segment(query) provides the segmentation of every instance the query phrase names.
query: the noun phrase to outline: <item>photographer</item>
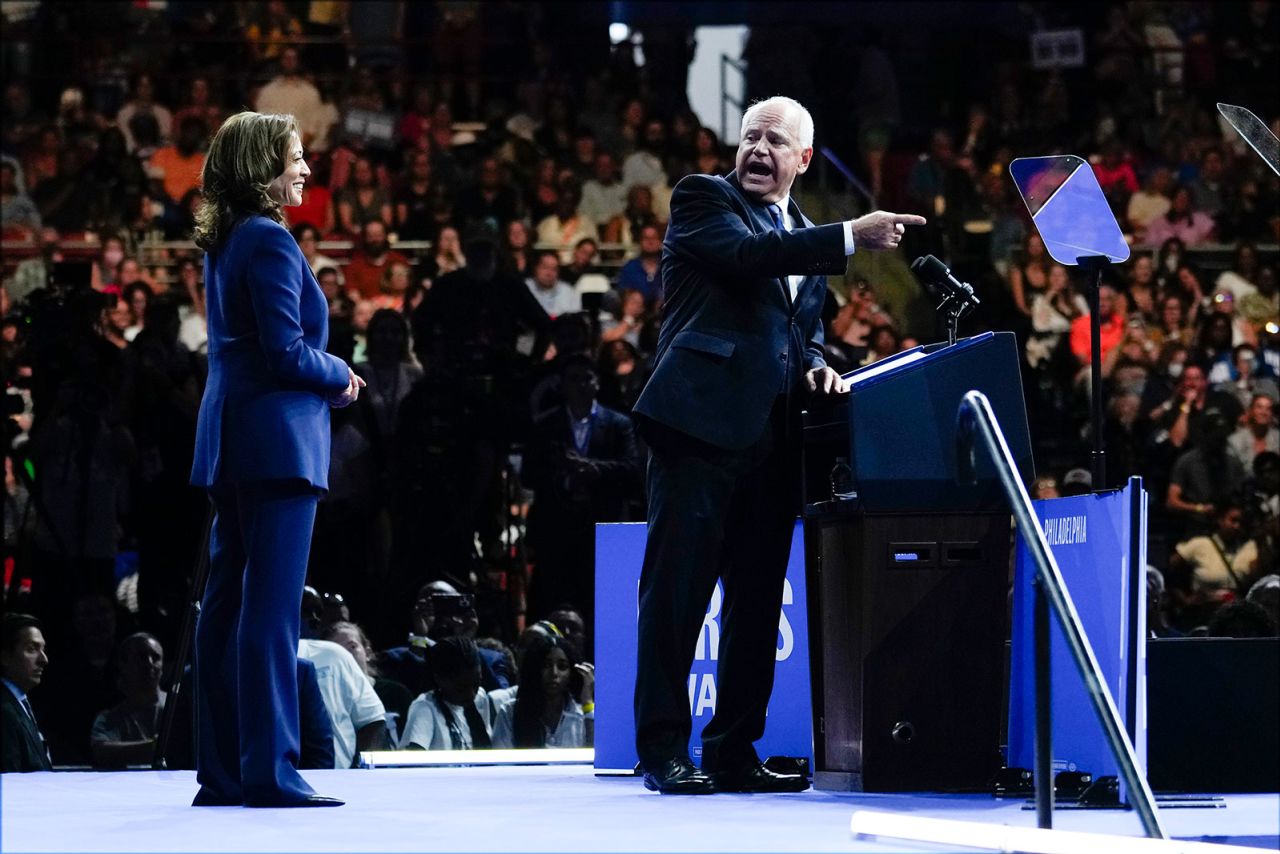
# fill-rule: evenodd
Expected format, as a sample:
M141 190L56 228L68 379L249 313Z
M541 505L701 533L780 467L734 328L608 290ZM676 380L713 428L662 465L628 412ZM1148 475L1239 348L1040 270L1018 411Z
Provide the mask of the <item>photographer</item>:
M478 629L478 619L472 595L459 593L453 586L443 581L433 581L423 585L418 591L411 612L411 630L406 645L384 650L377 657L384 675L407 686L415 695L426 693L437 686L429 651L445 638L459 636L474 640ZM478 653L481 661L481 685L487 690L506 689L511 683L504 654L481 648Z
M100 593L114 598L114 572L119 527L126 504L129 473L137 457L132 435L113 415L113 402L109 390L100 383L74 378L61 383L52 410L45 417L36 398L37 414L27 449L30 460L42 475L36 485L35 499L43 510L36 517L33 596L38 615L45 618L54 637L63 637L70 622L70 605L80 593Z

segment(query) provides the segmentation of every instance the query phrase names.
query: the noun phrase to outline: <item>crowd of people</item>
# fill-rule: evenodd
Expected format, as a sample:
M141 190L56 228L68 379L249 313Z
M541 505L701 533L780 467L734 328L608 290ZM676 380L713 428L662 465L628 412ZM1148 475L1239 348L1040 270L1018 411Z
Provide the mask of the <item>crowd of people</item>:
M603 26L584 47L530 4L492 4L511 14L505 29L479 26L491 13L469 2L425 24L410 10L394 30L364 16L325 17L349 4L273 2L212 6L205 17L148 18L179 36L154 58L101 49L111 34L91 38L60 80L7 67L0 146L0 224L4 228L5 582L6 615L2 669L39 727L22 761L106 767L150 762L168 681L163 655L176 649L198 569L208 502L188 481L205 367L203 268L191 238L205 147L222 120L241 106L296 115L313 173L287 222L330 304L330 348L368 383L357 405L334 411L330 487L319 507L299 655L320 675L299 677L308 767L348 767L359 749L590 745L593 722L594 523L644 519L643 450L628 415L647 378L662 307L662 243L673 183L690 172L727 173L732 154L672 90L658 39L646 67L627 43L611 51ZM998 64L991 87L929 134L913 133L891 109L868 115L855 134L858 168L881 199L931 220L902 255L939 254L977 286L985 306L961 330L1010 329L1018 333L1040 498L1118 485L1136 473L1150 491L1155 634L1201 633L1226 624L1276 633L1280 450L1275 411L1280 364L1280 302L1276 282L1280 192L1275 176L1213 112L1215 85L1276 69L1275 5L1251 3L1241 22L1205 3L1182 17L1123 3L1085 32L1098 58L1087 70L1031 72L1025 61ZM1086 469L1090 340L1086 283L1048 255L1007 175L1011 157L1070 146L1084 150L1134 251L1100 288L1108 484L1093 484ZM832 282L825 319L829 364L848 371L932 338L873 275ZM521 46L500 63L525 71L508 90L477 69L487 38ZM1257 113L1278 129L1275 90L1250 91ZM430 63L393 44L416 34L437 48ZM56 27L65 5L48 2L39 26ZM191 761L176 738L169 764Z

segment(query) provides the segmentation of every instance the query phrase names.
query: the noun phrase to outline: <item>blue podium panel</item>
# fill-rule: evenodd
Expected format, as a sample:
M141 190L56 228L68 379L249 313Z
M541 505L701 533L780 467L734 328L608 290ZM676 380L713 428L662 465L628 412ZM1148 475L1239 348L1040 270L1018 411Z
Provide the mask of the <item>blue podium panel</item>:
M1009 332L987 333L947 344L915 348L846 375L850 382L848 426L853 472L861 506L868 511L940 512L1003 508L1007 506L993 462L979 454L976 484L959 483L956 447L957 410L965 393L975 389L986 394L998 419L1024 482L1029 483L1034 475L1015 336Z
M1145 491L1131 484L1120 491L1044 500L1032 502L1095 656L1143 767L1146 763L1145 605ZM1054 771L1088 771L1095 777L1118 776L1119 771L1068 647L1059 620L1051 617L1051 653ZM1015 570L1008 729L1009 767L1034 767L1034 700L1033 581L1036 569L1024 540L1019 537ZM1141 512L1132 513L1136 489Z
M596 528L596 682L595 767L600 770L631 770L636 764L633 702L636 662L638 591L647 530L645 523L598 524ZM812 761L812 725L803 539L801 525L797 523L793 537L784 590L783 607L779 624L775 682L764 737L755 745L762 758L772 755L804 757ZM701 759L700 731L711 720L716 704L716 664L720 633L722 590L718 582L708 609L687 685L694 724L689 753L696 763Z

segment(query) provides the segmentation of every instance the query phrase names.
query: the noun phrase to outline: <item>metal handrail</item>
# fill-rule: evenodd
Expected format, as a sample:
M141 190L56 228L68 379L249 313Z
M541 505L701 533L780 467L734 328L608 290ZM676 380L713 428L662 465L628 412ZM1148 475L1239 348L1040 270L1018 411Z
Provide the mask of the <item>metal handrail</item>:
M728 68L731 67L739 73L740 77L745 78L747 65L723 53L720 57L720 81L721 105L720 141L728 140L728 114L727 107L731 104L741 112L745 106L742 101L728 94Z
M876 209L876 200L870 188L856 176L852 169L845 164L830 147L822 146L819 151L823 158L830 163L852 188L865 198L870 209ZM824 192L828 192L824 169L820 173Z
M960 475L965 480L974 480L976 441L979 437L994 463L1020 532L1026 541L1037 569L1036 596L1047 600L1062 627L1071 655L1084 682L1094 711L1101 725L1146 835L1152 838L1168 838L1159 821L1153 795L1145 777L1139 770L1137 757L1101 671L1055 559L1032 507L1030 498L1018 475L1015 462L986 396L976 389L965 393L957 413L957 453ZM1050 757L1040 755L1048 742L1048 709L1036 709L1036 764L1048 763ZM1037 632L1036 673L1047 685L1049 653L1047 632ZM1036 783L1037 806L1044 827L1046 803L1051 813L1052 785L1050 781L1038 779Z

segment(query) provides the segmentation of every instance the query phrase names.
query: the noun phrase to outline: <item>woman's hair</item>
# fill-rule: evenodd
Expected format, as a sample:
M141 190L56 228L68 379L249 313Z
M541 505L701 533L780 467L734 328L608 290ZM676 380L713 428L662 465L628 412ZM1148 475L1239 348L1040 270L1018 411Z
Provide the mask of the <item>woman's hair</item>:
M520 660L518 687L513 715L513 745L518 748L545 748L546 735L542 719L546 701L543 685L543 669L548 658L553 650L560 649L572 661L571 653L563 638L557 635L546 634L531 639Z
M640 359L640 354L637 348L625 339L617 339L601 346L597 359L597 369L601 377L611 376L622 359L619 350L638 363Z
M1252 255L1255 268L1255 275L1259 264L1259 258L1256 246L1252 242L1245 241L1240 243L1236 246L1232 256L1231 266L1231 270L1238 273L1242 272L1242 260L1247 253Z
M430 651L430 661L433 674L441 678L450 678L464 674L479 666L480 658L477 646L472 639L459 635L442 638Z
M365 328L366 340L372 342L375 337L374 332L375 328L385 324L396 327L402 334L402 345L395 358L400 362L417 366L417 360L413 352L413 344L412 333L409 321L404 313L390 308L382 308L374 312Z
M1181 283L1180 277L1177 275L1185 269L1200 284L1203 289L1204 285L1204 277L1200 269L1195 265L1187 261L1181 261L1175 271L1175 284L1174 286L1185 291L1185 287Z
M366 674L371 680L376 679L381 675L377 663L378 653L373 647L366 633L359 624L347 621L338 621L322 626L320 639L336 643L335 639L343 630L350 630L354 632L359 642L365 648L367 668Z
M1176 205L1172 204L1182 194L1186 194L1190 203L1193 201L1191 197L1189 187L1184 184L1178 184L1171 191L1169 197L1171 201L1171 205L1164 215L1165 219L1171 223L1183 220L1190 222L1193 218L1195 211L1193 204L1189 204L1185 213L1179 213L1176 209Z
M145 632L135 632L121 640L114 651L114 659L118 668L125 658L135 646L154 642L157 646L161 646L159 640L152 634Z
M140 292L145 294L148 302L155 296L151 287L141 280L136 280L128 285L123 289L122 296L125 302L131 304L135 295ZM128 256L120 262L123 264L124 260L128 260Z
M248 215L259 214L279 223L283 221L282 206L268 195L268 187L285 169L286 148L292 135L299 130L294 116L255 113L246 110L228 118L217 131L210 145L202 171L201 180L205 201L197 214L194 242L206 252L215 251L238 222Z
M413 277L413 269L411 265L402 261L396 261L385 266L379 280L379 288L381 293L388 294L393 293L390 289L397 270L404 269L409 272L409 280L412 281Z

